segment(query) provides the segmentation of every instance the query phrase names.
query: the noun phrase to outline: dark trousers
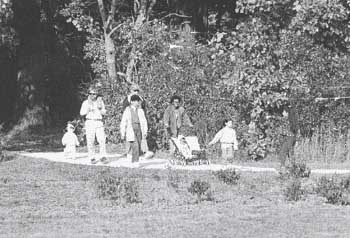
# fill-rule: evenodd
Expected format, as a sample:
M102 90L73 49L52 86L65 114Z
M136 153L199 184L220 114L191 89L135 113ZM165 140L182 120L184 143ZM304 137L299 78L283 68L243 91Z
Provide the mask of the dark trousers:
M292 135L288 136L286 136L283 141L278 155L281 165L282 166L284 167L286 162L287 156L290 160L294 153L294 147L296 143L296 136Z
M132 158L132 162L138 162L139 160L140 153L141 149L141 141L142 137L141 128L139 123L133 123L133 130L135 135L135 139L134 141L130 141L128 142L129 146L128 153L131 151Z

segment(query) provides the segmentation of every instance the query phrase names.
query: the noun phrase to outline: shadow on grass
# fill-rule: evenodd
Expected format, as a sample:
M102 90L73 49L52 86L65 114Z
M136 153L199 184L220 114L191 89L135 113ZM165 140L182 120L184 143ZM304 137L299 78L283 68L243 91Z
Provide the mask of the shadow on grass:
M2 150L9 151L15 151L38 152L55 152L62 151L63 147L61 143L61 139L64 133L63 129L57 128L52 128L48 129L44 128L30 128L26 130L19 133L8 140L3 142Z

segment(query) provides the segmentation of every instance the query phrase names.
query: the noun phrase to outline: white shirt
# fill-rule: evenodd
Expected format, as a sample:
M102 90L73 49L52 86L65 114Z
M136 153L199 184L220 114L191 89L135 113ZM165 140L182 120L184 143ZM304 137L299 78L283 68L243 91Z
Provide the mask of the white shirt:
M214 144L220 141L220 143L225 144L233 144L235 150L239 149L238 148L238 142L236 137L236 133L234 129L226 126L220 130L215 136L214 139L208 144Z
M103 116L106 112L105 106L102 100L101 99L99 100L93 101L85 100L82 104L80 111L80 115L82 116L86 115L86 119L95 120L101 120L102 118L102 114ZM100 103L101 105L101 109L98 108L98 104Z
M69 146L78 146L79 144L79 142L77 136L72 132L66 132L63 137L62 139L62 143L63 145L68 147Z

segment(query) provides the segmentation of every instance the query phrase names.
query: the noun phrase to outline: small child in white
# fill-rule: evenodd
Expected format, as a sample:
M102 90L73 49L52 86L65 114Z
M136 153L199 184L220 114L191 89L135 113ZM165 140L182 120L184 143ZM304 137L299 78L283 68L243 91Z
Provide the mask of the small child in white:
M234 156L233 150L238 150L238 142L236 136L236 132L233 128L233 124L232 120L229 120L225 119L224 122L224 127L215 135L214 139L210 142L209 141L209 145L212 145L220 141L221 145L222 156L224 159L233 158Z
M74 132L75 128L74 127L71 123L68 123L66 128L67 132L64 135L62 139L62 144L65 146L64 151L64 155L66 159L76 159L76 146L79 146L79 142L77 137Z

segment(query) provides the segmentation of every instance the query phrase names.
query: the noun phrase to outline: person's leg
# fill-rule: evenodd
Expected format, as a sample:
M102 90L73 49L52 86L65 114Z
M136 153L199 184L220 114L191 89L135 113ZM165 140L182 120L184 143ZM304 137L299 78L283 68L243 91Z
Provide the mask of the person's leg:
M132 163L140 161L139 160L139 154L138 147L139 149L138 141L136 140L132 142L131 143L131 147Z
M142 137L141 133L141 129L139 128L134 128L135 140L133 144L132 157L132 162L138 162L139 160L140 153L141 149L141 137Z
M227 159L229 160L233 160L234 159L234 155L233 144L230 144L232 145L228 147L227 150Z
M88 157L90 160L94 159L95 153L94 145L95 139L95 132L96 132L95 128L94 121L87 120L85 123L85 127L86 137L88 153Z
M221 144L221 155L222 159L227 160L229 158L230 154L230 150L228 144Z
M101 158L106 156L106 137L103 124L101 123L103 122L97 122L96 134L97 142L98 140L100 151L99 149L100 156Z

